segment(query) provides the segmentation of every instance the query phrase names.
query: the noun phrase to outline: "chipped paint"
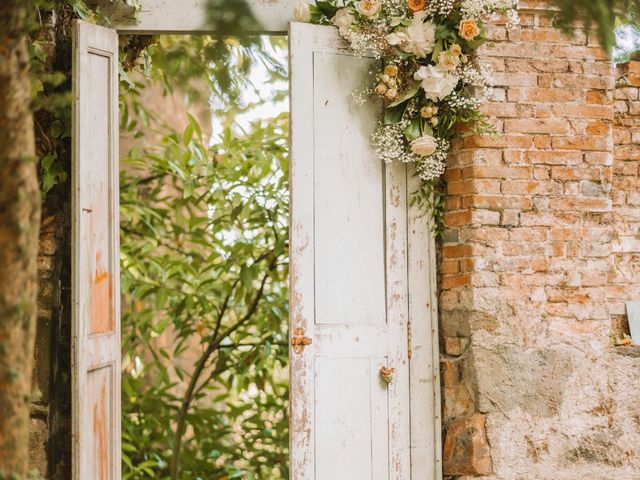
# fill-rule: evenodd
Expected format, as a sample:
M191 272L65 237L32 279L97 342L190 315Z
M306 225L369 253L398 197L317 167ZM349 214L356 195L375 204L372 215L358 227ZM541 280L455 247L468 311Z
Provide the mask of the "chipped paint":
M93 434L92 441L94 444L94 458L91 463L96 467L98 476L96 480L109 480L108 473L110 464L109 445L107 434L107 398L106 385L103 383L101 387L99 401L93 405L93 424L92 428Z
M102 259L102 255L99 250L96 254L94 268L94 272L91 285L91 334L108 332L113 330L112 302L113 298L112 289L109 272Z

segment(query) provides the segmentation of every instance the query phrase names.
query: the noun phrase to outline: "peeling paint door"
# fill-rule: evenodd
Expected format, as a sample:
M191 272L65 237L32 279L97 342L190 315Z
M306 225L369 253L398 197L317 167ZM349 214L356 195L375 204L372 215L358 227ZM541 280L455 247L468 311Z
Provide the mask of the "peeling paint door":
M410 369L408 327L409 298L407 172L406 165L382 165L370 146L370 137L382 112L382 104L370 100L358 105L351 94L370 82L369 72L381 67L376 59L354 56L339 38L336 28L293 23L290 31L291 104L291 330L291 480L407 480L411 478ZM435 479L433 465L414 478ZM422 397L424 410L434 400ZM433 375L430 371L424 381L432 385ZM421 287L428 292L428 282Z
M74 27L73 86L74 92L73 120L72 237L72 286L73 474L74 480L120 480L121 463L120 440L120 327L119 304L118 131L118 37L115 30L77 21Z

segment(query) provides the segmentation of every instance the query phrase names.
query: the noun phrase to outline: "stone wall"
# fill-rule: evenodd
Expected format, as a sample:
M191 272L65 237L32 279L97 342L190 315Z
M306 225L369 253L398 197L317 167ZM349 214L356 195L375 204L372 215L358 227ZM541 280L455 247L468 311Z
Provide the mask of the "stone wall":
M521 12L521 26L508 32L499 21L490 30L496 45L483 47L482 55L494 70L498 88L486 110L500 135L495 137L470 136L459 142L447 166L447 229L442 246L440 286L445 474L454 477L496 479L634 479L640 477L640 359L624 355L635 349L611 347L611 337L625 328L625 299L640 299L639 180L638 88L615 88L616 74L591 33L578 29L570 39L553 28L545 2L528 2Z
M71 385L70 352L71 336L70 323L70 222L68 196L70 190L67 185L61 185L47 196L43 206L38 263L39 294L38 303L38 316L32 396L30 442L30 465L41 477L56 480L66 480L71 478L70 466L71 446Z

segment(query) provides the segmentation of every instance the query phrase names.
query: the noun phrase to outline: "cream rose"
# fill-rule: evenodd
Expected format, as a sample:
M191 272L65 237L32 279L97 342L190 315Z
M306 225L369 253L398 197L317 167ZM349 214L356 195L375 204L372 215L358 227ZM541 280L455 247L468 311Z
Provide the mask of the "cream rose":
M428 156L433 154L436 150L438 145L436 139L432 136L428 135L424 135L414 140L410 145L413 153L420 156Z
M443 51L438 56L438 66L443 70L448 71L452 71L456 69L460 62L460 58L449 51Z
M460 37L466 40L470 41L477 37L480 33L480 29L478 26L476 21L472 19L468 19L466 20L462 20L459 25L459 33Z
M462 53L462 49L461 49L460 45L456 44L452 44L449 49L449 52L454 55L459 57Z
M425 93L425 97L430 100L435 101L441 100L453 92L459 80L457 76L445 71L438 67L431 65L426 66L421 66L414 75L414 79L421 82L421 87Z
M341 30L347 29L355 22L355 18L350 7L339 9L331 20L331 22Z
M422 11L414 13L411 24L406 28L397 32L387 35L386 39L389 44L393 46L398 46L402 51L413 54L418 58L424 58L433 51L435 44L436 25L430 21L425 22L426 12Z
M361 14L367 17L371 18L376 17L379 13L381 9L381 0L360 0L356 6L357 11Z
M310 10L309 5L306 1L302 0L295 5L294 10L294 16L296 21L301 22L309 22L311 18L311 14Z

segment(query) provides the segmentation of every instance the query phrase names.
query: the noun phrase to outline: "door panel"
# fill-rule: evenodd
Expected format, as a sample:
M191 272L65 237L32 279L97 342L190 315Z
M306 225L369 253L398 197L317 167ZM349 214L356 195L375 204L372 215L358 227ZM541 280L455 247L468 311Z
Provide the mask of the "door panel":
M118 39L116 31L77 20L74 30L73 86L74 90L73 122L72 233L73 242L72 275L72 356L73 478L77 480L120 480L120 360L118 178Z
M378 115L381 106L373 102L366 105L355 105L350 94L362 86L361 82L377 64L375 60L325 52L313 52L314 142L314 179L316 324L362 324L383 325L385 321L385 270L383 200L384 195L383 166L371 152L369 137L375 126L373 121ZM343 294L346 289L350 295Z
M407 216L407 171L405 165L385 165L378 161L370 144L370 137L382 112L382 104L374 101L357 104L351 94L367 83L369 71L378 67L378 60L354 56L344 47L334 28L291 24L291 111L292 115L291 216L291 321L292 341L302 332L313 342L305 347L291 349L291 478L295 480L381 480L385 479L406 480L410 478L410 426L408 341ZM394 369L392 384L385 382L380 375L381 366Z
M388 478L388 466L386 459L388 452L388 407L386 386L382 384L378 372L381 364L385 364L386 358L324 358L320 357L315 359L316 369L316 394L318 398L333 398L332 402L316 402L315 409L316 426L317 458L331 458L333 461L317 462L315 479L330 480L341 478L349 478L367 480L374 478Z

